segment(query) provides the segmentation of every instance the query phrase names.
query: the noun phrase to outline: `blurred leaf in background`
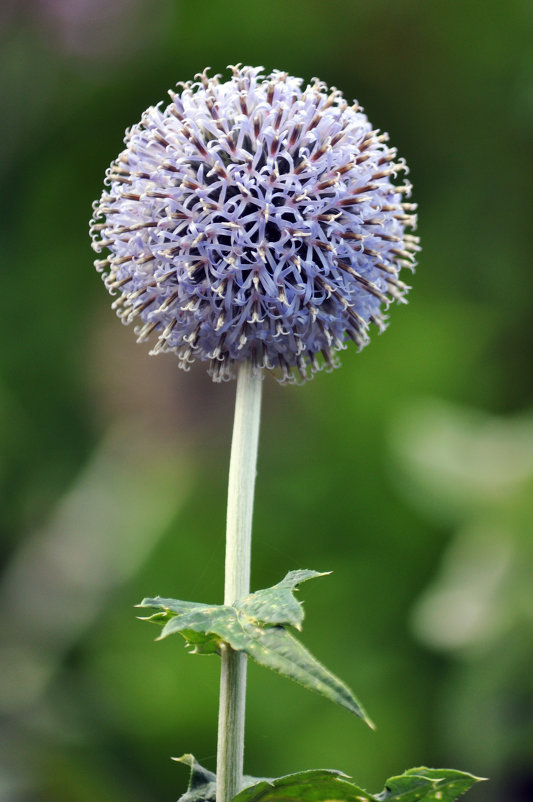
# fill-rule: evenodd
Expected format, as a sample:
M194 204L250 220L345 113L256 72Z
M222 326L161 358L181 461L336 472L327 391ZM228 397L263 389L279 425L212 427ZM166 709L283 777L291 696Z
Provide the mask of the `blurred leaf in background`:
M533 683L530 669L533 661L533 538L533 414L501 418L428 400L407 408L395 427L394 440L403 490L419 509L437 522L452 524L456 531L433 576L414 606L412 621L415 634L430 648L449 654L457 660L440 697L442 734L459 760L482 760L498 775L505 775L510 786L529 776L533 738ZM484 737L475 737L480 725ZM502 797L508 793L502 786Z
M5 631L1 653L0 797L7 802L175 799L184 785L168 756L193 751L207 768L214 768L218 675L216 662L188 656L171 639L154 647L131 607L143 595L221 599L226 476L234 387L213 385L201 370L179 375L171 356L150 357L114 317L93 266L87 231L91 203L100 194L105 168L120 150L124 130L174 85L210 65L216 72L237 61L282 69L309 79L315 75L361 101L374 125L387 131L412 170L424 249L407 308L394 309L390 329L363 353L343 352L343 368L299 388L282 388L267 379L255 514L253 588L266 587L300 564L335 570L331 581L308 593L307 645L362 694L380 729L373 735L303 691L250 665L246 772L272 776L330 764L374 788L411 765L454 765L492 780L469 793L472 800L522 802L532 799L531 579L531 482L529 470L532 373L530 190L533 109L532 8L530 0L445 1L273 0L267 4L230 0L110 0L5 0L0 9L0 91L4 104L0 158L2 259L0 401L2 522L0 600ZM346 651L343 622L333 623L340 607L351 620L354 648Z

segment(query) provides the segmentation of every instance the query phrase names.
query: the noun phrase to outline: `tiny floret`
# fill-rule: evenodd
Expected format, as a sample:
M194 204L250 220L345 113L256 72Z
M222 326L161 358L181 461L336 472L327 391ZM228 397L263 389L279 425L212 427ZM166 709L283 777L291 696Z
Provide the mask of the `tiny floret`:
M317 369L336 366L336 354L350 339L361 349L368 341L370 324L385 328L384 312L393 300L403 301L408 287L398 278L402 267L413 269L419 238L405 231L416 227L415 205L407 202L412 186L398 175L408 173L405 163L388 144L388 135L372 128L360 105L348 103L340 92L315 79L308 85L280 70L265 76L261 68L235 66L228 81L202 72L194 82L179 84L168 106L150 107L126 134L124 150L108 169L102 198L95 203L91 229L93 248L104 257L94 262L111 294L117 294L113 306L124 323L135 322L138 342L153 338L153 353L173 351L185 370L196 360L206 361L215 381L233 377L236 363L249 359L256 370L269 369L286 381L309 378Z

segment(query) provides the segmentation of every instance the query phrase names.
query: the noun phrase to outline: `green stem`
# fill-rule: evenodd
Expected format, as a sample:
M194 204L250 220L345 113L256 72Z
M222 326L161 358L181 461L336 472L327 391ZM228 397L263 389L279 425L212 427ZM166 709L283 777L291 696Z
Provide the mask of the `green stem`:
M227 515L224 604L229 605L248 594L250 590L251 538L254 488L255 483L262 383L261 378L253 373L251 364L247 362L240 366L237 379L236 401L229 474ZM221 654L221 673L217 757L217 802L228 802L241 790L243 770L246 677L246 656L224 645Z

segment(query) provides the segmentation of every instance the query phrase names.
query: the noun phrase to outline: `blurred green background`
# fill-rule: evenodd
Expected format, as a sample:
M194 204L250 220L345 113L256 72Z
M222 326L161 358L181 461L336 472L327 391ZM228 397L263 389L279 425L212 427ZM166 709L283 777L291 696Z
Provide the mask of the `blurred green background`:
M249 672L246 771L271 776L322 766L342 769L376 792L386 777L415 765L454 766L492 779L469 794L473 802L524 802L533 798L533 470L531 208L533 93L533 6L529 0L396 0L271 0L267 3L238 0L4 0L0 13L2 302L1 429L2 542L0 682L0 798L6 802L151 802L174 799L184 790L187 772L168 757L192 751L211 770L215 766L218 660L187 656L179 638L153 644L153 629L137 621L133 604L149 594L203 601L221 601L226 478L234 385L214 386L201 369L182 375L170 356L150 357L115 317L93 265L87 230L91 202L100 195L105 167L119 153L124 130L171 87L209 65L217 72L238 61L322 79L361 101L374 125L386 130L410 166L423 249L408 307L392 309L390 329L361 354L343 352L343 368L295 389L266 380L255 516L253 588L269 586L295 567L334 571L333 576L304 587L307 615L303 642L357 692L379 727L375 735L341 709L252 664Z

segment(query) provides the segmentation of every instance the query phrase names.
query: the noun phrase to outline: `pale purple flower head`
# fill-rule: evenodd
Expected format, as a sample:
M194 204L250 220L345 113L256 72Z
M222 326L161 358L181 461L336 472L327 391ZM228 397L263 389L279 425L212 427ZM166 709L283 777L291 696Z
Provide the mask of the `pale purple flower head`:
M107 189L94 207L91 234L95 251L109 251L107 257L95 262L110 293L121 293L112 305L126 324L136 320L138 340L156 338L152 353L174 351L183 369L197 359L206 362L215 381L232 377L236 363L249 359L256 369L273 369L282 380L307 379L318 369L335 365L335 353L352 339L360 348L367 343L370 322L384 328L383 310L394 300L403 300L407 287L397 278L402 267L412 268L419 238L404 232L416 225L415 205L405 202L411 191L410 183L392 183L407 166L387 144L388 136L372 128L358 103L350 105L339 91L314 79L309 85L278 70L265 77L261 69L236 66L229 81L200 74L193 83L180 84L169 105L149 108L125 137L126 148L110 166L106 179Z

